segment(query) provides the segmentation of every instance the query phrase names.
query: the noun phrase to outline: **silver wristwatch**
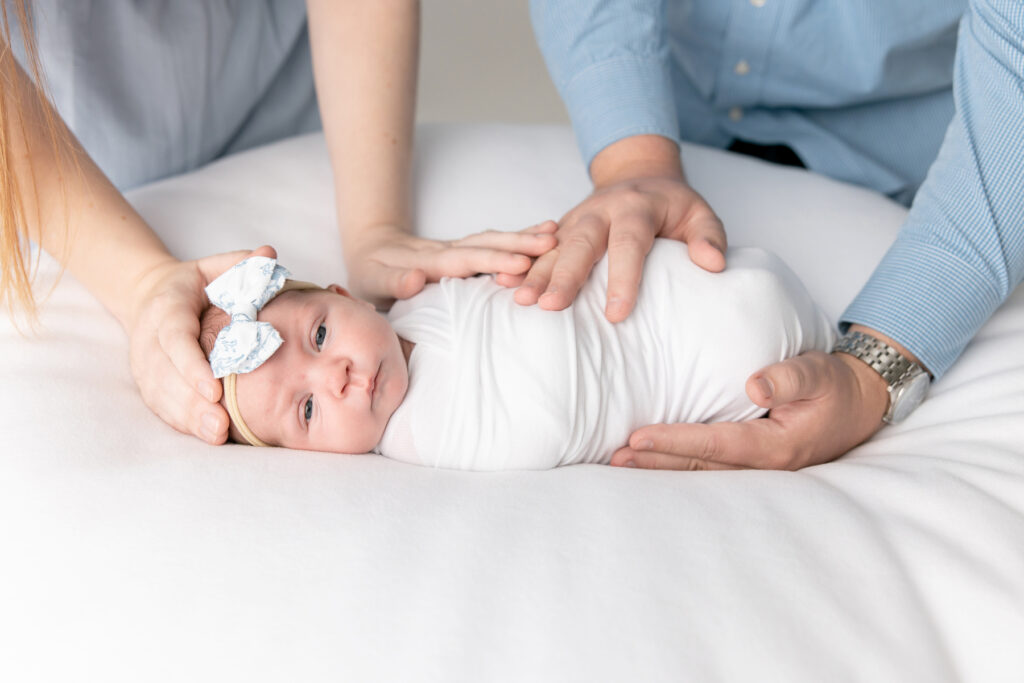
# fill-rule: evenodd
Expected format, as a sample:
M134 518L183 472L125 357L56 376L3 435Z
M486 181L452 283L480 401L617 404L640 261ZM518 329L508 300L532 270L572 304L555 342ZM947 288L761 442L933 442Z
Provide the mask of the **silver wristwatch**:
M881 375L886 382L890 399L889 405L882 419L887 423L895 424L904 420L924 399L930 384L930 376L920 365L909 360L891 346L869 335L859 332L848 332L838 342L833 350L851 355L864 362Z

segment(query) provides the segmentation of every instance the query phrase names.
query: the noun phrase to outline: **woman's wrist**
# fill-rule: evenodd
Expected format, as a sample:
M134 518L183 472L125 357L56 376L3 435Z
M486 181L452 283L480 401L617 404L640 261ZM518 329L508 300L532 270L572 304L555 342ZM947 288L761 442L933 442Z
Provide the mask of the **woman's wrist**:
M376 222L372 223L363 223L358 226L342 227L342 245L346 260L353 257L392 241L411 237L411 231L397 223L387 222Z

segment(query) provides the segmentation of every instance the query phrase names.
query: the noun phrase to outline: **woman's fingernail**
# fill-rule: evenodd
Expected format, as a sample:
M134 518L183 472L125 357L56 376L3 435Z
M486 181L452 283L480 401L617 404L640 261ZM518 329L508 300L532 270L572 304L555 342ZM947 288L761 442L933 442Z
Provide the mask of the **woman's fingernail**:
M773 397L773 386L770 380L765 377L761 377L756 380L758 386L767 399Z
M204 435L208 435L210 441L214 438L218 432L219 422L217 415L213 413L205 413L201 420L201 430Z
M647 451L652 450L654 445L652 440L649 439L645 439L634 446L634 449L637 450Z
M628 460L622 464L625 467L636 468L636 463L632 460Z
M213 383L208 381L204 381L200 386L200 391L205 398L213 403L216 399L216 389Z

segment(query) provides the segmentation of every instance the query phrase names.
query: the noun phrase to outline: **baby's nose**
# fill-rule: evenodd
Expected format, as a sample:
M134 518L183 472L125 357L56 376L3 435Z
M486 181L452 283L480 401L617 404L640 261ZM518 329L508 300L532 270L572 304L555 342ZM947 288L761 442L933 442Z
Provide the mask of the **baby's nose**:
M349 362L340 362L325 369L324 378L327 392L333 396L343 396L349 381Z

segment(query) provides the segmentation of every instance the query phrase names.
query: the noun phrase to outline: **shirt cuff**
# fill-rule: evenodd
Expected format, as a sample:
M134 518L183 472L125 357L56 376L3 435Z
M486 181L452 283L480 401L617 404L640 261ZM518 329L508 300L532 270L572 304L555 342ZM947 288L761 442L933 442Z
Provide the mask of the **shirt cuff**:
M679 143L679 126L673 96L671 77L668 67L662 59L630 56L613 59L591 65L574 76L564 88L563 97L575 130L581 152L588 169L595 155L609 145L628 136L646 134L660 135Z
M1003 301L989 277L939 246L906 238L897 239L861 291L840 318L840 329L844 334L850 325L855 323L877 330L902 344L938 379L948 370L978 330Z

